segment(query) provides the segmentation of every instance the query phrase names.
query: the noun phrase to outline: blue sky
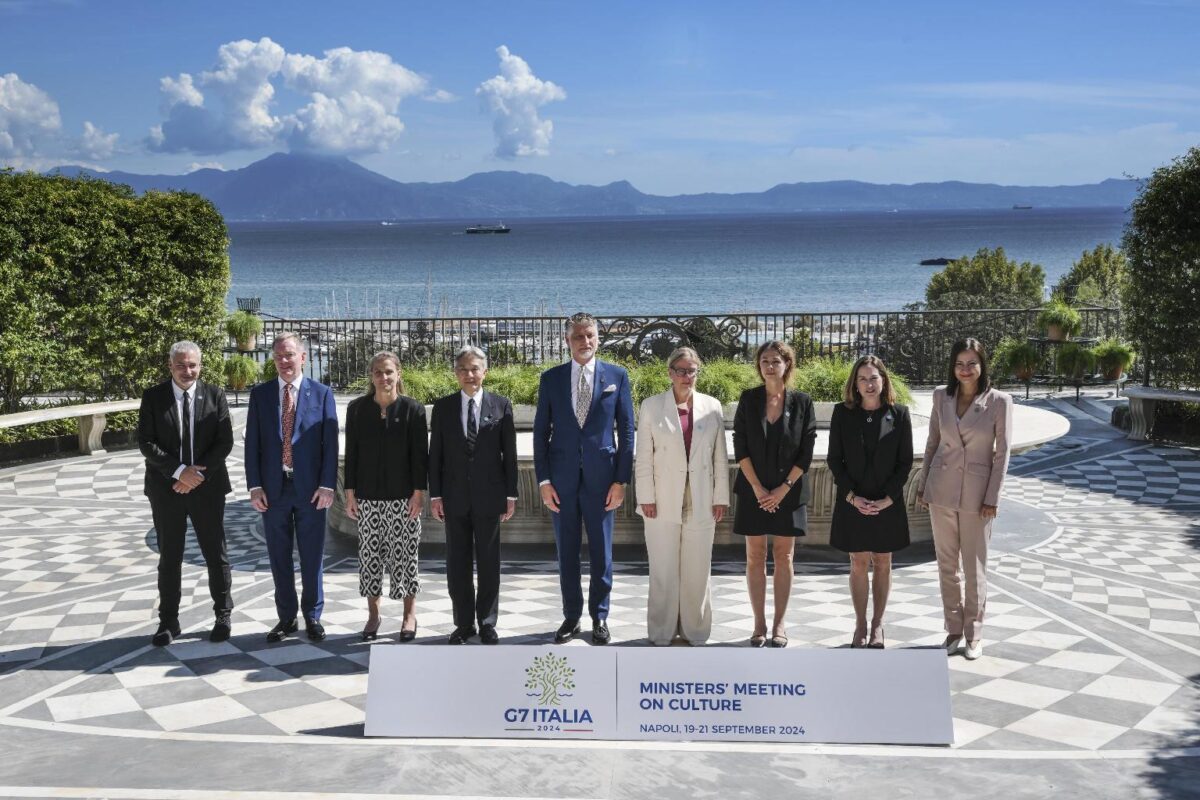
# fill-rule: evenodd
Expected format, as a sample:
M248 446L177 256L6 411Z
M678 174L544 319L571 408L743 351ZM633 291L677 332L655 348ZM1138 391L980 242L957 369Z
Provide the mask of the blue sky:
M624 179L652 193L760 191L782 182L842 179L905 183L950 180L1029 184L1085 183L1125 175L1143 176L1200 142L1200 0L983 3L663 2L347 2L166 2L155 0L0 0L0 162L33 169L67 163L140 172L178 173L203 165L237 168L281 149L340 153L400 181L442 181L496 168L535 172L568 182L601 184Z

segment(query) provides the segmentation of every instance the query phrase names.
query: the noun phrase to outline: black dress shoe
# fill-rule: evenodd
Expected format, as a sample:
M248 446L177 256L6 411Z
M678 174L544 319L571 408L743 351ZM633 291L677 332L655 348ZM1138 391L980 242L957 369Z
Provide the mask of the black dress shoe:
M499 638L494 626L485 624L480 626L479 634L481 643L485 645L494 645L499 642Z
M283 640L292 633L296 632L298 628L296 618L286 621L281 621L272 628L267 635L267 641L270 643L276 643Z
M593 620L592 643L598 645L605 645L609 643L611 638L609 630L605 620Z
M578 618L574 619L565 619L556 632L554 639L557 644L563 644L569 641L581 632Z
M210 633L209 638L210 642L223 642L229 640L231 633L231 618L227 613L216 617L214 625Z
M312 641L323 641L326 637L326 633L324 628L317 619L305 618L305 625L307 637Z
M452 645L459 645L464 644L472 637L476 635L476 629L472 626L458 626L452 633L449 638L448 643Z
M399 641L402 643L412 642L415 638L417 633L417 624L414 619L414 625L411 630L402 628L399 637Z
M152 638L152 644L157 647L163 647L171 644L173 640L181 634L181 630L177 622L173 623L161 623Z

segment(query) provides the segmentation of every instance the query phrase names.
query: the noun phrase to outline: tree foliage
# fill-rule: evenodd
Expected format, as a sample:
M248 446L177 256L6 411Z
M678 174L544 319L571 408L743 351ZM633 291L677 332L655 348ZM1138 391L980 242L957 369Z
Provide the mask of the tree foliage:
M229 278L226 225L211 203L195 194L150 192L139 198L127 187L92 178L70 178L0 170L0 410L15 411L27 394L68 388L94 399L136 397L146 385L165 377L169 344L181 339L192 339L207 351L216 351L224 340L220 330Z
M973 256L953 260L942 270L931 277L926 288L926 305L930 309L1028 308L1042 304L1045 274L1041 266L1028 262L1018 263L1008 259L1002 246L992 250L983 247Z
M1121 293L1126 334L1139 346L1156 384L1200 387L1200 313L1200 192L1200 148L1195 148L1156 171L1143 184L1131 208L1131 216L1122 240L1122 248L1129 262Z
M1102 244L1089 251L1084 251L1071 269L1054 288L1053 294L1066 303L1076 306L1096 306L1115 307L1119 305L1120 285L1126 270L1126 259L1122 251L1109 244Z

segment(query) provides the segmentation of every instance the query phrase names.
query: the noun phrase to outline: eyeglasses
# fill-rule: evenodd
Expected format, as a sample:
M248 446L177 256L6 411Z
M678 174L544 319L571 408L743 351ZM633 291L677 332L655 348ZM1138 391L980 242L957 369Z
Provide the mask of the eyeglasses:
M694 377L701 371L697 368L679 368L671 367L670 371L674 374L680 377Z

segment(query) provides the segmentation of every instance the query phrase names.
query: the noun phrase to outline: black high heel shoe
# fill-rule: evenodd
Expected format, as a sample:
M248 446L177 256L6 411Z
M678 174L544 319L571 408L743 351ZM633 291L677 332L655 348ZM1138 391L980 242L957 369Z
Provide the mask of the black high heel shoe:
M378 632L382 622L377 622L374 628L364 628L361 632L361 639L363 642L367 642L376 640L378 636Z
M401 643L409 642L415 639L417 631L417 624L415 620L413 630L402 629L400 633L399 640Z

